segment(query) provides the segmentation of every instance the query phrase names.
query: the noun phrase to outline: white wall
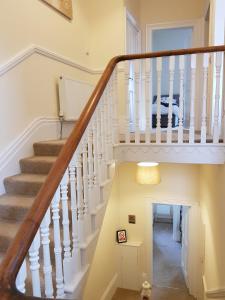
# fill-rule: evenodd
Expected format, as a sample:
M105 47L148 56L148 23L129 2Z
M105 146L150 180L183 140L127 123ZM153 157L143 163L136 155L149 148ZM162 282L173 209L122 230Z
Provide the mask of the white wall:
M118 176L116 176L113 185L111 194L106 211L98 242L93 261L85 288L83 300L110 300L110 294L112 297L118 284L119 273L118 258L118 253L117 255L118 248L116 245L116 230L118 230L119 218L118 208L119 204L118 185Z

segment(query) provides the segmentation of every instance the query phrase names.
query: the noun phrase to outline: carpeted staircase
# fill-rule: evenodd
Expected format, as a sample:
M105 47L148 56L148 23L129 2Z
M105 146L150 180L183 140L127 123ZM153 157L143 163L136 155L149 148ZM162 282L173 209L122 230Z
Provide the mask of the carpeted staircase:
M4 182L6 193L0 197L0 261L1 261L10 243L13 239L21 223L32 204L37 193L45 180L47 175L56 159L65 141L66 140L57 140L53 141L47 141L35 143L33 146L34 150L34 156L32 157L21 159L20 164L21 174L5 178Z

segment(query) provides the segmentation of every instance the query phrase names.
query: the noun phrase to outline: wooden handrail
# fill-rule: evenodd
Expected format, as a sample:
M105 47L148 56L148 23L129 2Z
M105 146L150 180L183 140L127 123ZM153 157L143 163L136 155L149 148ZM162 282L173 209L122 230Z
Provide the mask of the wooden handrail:
M62 149L45 182L39 192L31 208L26 216L9 248L8 249L0 267L0 293L1 299L22 299L20 293L16 291L15 286L16 277L23 262L27 254L31 244L42 221L56 191L74 153L83 135L94 112L96 107L100 100L106 86L113 72L116 65L120 62L130 60L151 58L184 55L225 51L225 45L221 46L207 47L158 52L117 56L110 60L96 87L93 92L80 117L77 123ZM26 297L29 299L37 299L33 297Z

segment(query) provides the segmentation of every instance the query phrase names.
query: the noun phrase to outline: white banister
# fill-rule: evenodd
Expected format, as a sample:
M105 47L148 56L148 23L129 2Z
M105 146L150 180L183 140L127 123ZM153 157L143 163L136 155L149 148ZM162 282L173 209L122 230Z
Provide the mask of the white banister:
M156 119L157 117L156 132L156 143L161 143L161 90L162 72L162 59L160 56L156 61L157 79L157 114Z
M196 54L192 54L191 57L191 95L190 102L191 100L190 107L190 122L189 139L189 143L194 143L195 141L195 109L196 91Z
M113 73L113 93L112 100L113 118L113 142L114 144L118 144L119 142L119 127L118 110L118 71L117 67L116 67Z
M39 255L40 243L40 234L39 229L33 241L29 250L29 257L30 267L32 282L33 296L36 297L41 297L41 292L40 273Z
M41 224L40 229L41 239L41 243L43 247L43 265L45 284L45 293L46 297L51 298L53 297L53 291L52 272L52 267L50 253L50 246L49 231L49 227L51 222L50 215L50 210L49 208Z
M63 274L62 253L61 239L60 226L60 217L59 213L60 193L60 187L59 187L56 192L53 198L52 205L52 217L53 223L54 243L55 263L55 269L56 293L56 297L59 298L63 298L64 296L64 279Z
M206 139L207 125L206 121L207 115L207 99L208 89L207 91L208 83L208 74L209 58L209 54L207 53L206 52L203 56L203 87L202 106L202 110L201 133L201 143L206 143Z
M145 62L145 108L146 122L145 137L145 141L146 143L150 143L151 142L152 124L152 78L151 61L150 59L146 59Z
M140 61L138 60L136 60L134 64L134 68L135 88L135 95L134 108L135 118L134 116L135 122L135 127L134 125L135 131L135 143L139 143L140 141L140 122L139 118L140 102L140 75L141 77Z
M125 70L124 74L125 78L125 117L124 121L125 135L125 141L126 143L130 143L130 108L131 104L130 89L130 79L131 81L130 74L130 63L131 62L127 61L125 63Z
M213 139L213 143L217 144L218 142L219 144L220 126L220 100L222 95L221 94L221 72L222 66L223 56L222 52L218 52L217 54L216 52L216 60L215 64L216 72L216 82L215 99L214 114Z
M174 91L174 83L175 65L175 57L173 56L172 55L169 59L169 101L168 118L167 135L167 143L171 143L172 141L172 125L173 108L172 104Z
M26 260L24 260L24 261L17 276L16 281L16 287L21 293L25 294L26 290L25 281L27 277L27 269Z
M185 62L185 56L181 55L179 58L179 63L180 85L180 89L179 106L179 118L178 135L178 142L179 144L183 143L183 127L184 109L184 80Z

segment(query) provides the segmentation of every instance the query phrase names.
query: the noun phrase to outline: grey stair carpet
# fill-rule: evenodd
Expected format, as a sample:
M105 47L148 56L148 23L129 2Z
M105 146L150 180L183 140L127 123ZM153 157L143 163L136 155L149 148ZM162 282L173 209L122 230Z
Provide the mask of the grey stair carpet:
M5 253L16 234L19 227L32 204L37 194L45 180L60 151L65 143L65 140L56 140L52 141L47 141L35 143L33 146L34 150L34 156L26 158L20 160L21 173L5 178L4 182L6 194L0 196L0 262L3 258Z

